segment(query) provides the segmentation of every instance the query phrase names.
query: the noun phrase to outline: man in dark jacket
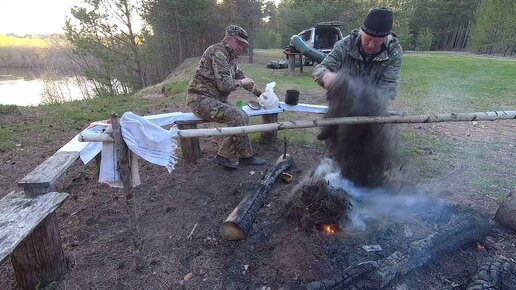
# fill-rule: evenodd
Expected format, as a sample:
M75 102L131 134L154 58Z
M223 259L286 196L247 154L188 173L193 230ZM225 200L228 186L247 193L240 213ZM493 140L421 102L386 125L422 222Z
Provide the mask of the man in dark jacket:
M336 43L333 49L330 53L320 64L315 67L313 74L315 81L326 89L330 88L337 76L337 72L343 72L357 78L366 79L376 85L377 89L381 91L383 95L393 100L396 95L396 90L400 75L403 51L395 34L391 31L393 23L393 12L386 8L372 9L366 17L360 30L353 30L350 35Z
M228 103L228 95L233 91L241 87L259 96L260 94L252 79L246 77L237 64L237 57L243 53L248 45L248 34L242 27L231 25L226 28L224 39L219 43L212 45L206 49L202 56L197 69L190 83L188 90L188 105L193 113L207 121L227 124L232 127L248 125L249 121L247 114L240 109ZM217 163L229 169L236 169L237 165L231 158L239 157L239 164L252 165L264 165L265 161L253 155L249 137L246 135L225 136L214 160Z

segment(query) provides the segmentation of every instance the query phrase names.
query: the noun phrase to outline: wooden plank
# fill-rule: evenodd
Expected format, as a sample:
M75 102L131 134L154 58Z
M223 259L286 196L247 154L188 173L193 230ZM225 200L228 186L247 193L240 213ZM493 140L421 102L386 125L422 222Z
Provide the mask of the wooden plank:
M49 192L52 187L57 181L68 169L73 163L80 156L80 152L68 151L69 152L59 151L55 153L31 172L18 182L18 186L24 189L25 193L30 196L41 194Z
M65 201L69 194L63 193L52 192L37 196L33 198L26 197L22 192L12 192L0 200L0 264L2 264L6 259L22 241L26 239L33 231L47 216L53 212Z

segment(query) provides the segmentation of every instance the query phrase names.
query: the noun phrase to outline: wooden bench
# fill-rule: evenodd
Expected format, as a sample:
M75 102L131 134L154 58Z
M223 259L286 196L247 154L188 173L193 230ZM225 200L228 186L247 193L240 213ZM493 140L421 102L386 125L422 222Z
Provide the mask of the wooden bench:
M10 255L18 287L24 289L35 289L49 284L62 278L66 272L67 268L61 244L58 224L55 212L68 197L68 193L51 192L33 197L28 197L22 192L12 192L0 200L0 266Z

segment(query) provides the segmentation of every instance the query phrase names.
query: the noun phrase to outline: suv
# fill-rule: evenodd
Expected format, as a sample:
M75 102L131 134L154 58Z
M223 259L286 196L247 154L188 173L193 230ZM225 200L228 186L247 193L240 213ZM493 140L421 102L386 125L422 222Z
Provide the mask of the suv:
M335 43L343 38L342 32L339 27L343 25L343 23L338 21L332 21L330 22L323 22L319 23L308 29L304 30L298 34L309 47L314 48L321 51L327 55L332 49ZM308 65L313 61L305 57L304 62L305 65Z

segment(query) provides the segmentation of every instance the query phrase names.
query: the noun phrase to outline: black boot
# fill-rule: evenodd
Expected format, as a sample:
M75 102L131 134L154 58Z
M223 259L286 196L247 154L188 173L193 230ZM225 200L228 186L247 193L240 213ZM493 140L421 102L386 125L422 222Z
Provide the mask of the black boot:
M216 163L225 167L226 169L235 170L237 169L237 164L229 159L221 156L220 155L216 155L216 157L212 160Z
M263 159L257 157L255 156L251 156L253 157L245 158L239 158L239 164L242 165L263 165L267 164L267 161Z

